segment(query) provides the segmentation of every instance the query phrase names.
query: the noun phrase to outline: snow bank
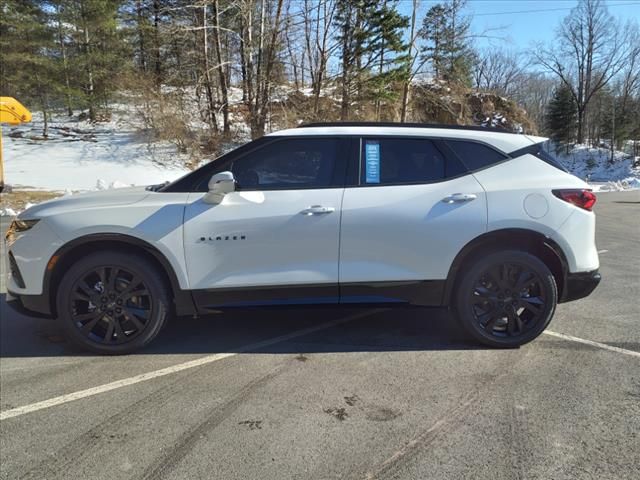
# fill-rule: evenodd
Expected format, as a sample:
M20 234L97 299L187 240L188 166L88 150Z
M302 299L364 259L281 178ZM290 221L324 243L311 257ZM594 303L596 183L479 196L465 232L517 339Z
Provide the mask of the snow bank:
M602 182L591 182L589 183L592 188L594 192L610 192L619 191L636 190L640 189L640 179L634 177L630 177L623 180L618 181Z
M188 172L183 159L178 155L174 146L167 143L157 143L149 144L125 118L128 112L114 112L113 121L94 125L87 122L56 116L50 124L49 139L42 139L42 116L35 113L33 122L21 126L3 129L5 168L5 181L15 187L54 190L95 190L99 181L105 186L122 186L155 184L173 180Z
M611 162L611 151L607 148L596 148L585 145L575 145L568 152L561 150L555 152L556 157L571 173L597 186L607 185L609 189L621 189L638 188L638 180L640 176L640 168L634 166L634 159L629 155L615 150L613 162ZM616 182L620 182L616 185L611 186Z
M8 216L12 217L16 216L19 212L17 212L13 209L9 207L0 207L0 216Z

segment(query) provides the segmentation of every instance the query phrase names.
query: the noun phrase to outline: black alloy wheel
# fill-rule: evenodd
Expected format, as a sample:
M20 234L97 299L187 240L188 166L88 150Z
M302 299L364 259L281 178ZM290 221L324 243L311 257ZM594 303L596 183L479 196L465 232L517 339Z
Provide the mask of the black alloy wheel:
M107 345L124 343L133 339L143 332L152 314L152 299L148 289L140 277L124 268L111 265L92 269L78 278L73 286L69 312L76 328L91 341Z
M521 335L538 323L543 315L546 301L542 281L534 271L526 265L510 263L502 263L491 267L481 274L476 283L471 296L474 319L480 328L493 336L516 336Z
M106 251L86 256L74 264L63 277L57 296L57 311L68 338L76 345L97 353L116 354L129 353L147 344L157 335L167 319L170 309L167 286L162 273L147 260L136 255Z
M537 337L546 327L552 318L557 301L557 289L553 275L548 268L540 259L526 252L511 251L493 253L476 262L464 276L457 294L456 310L463 325L469 333L481 342L492 346L507 347L519 346Z

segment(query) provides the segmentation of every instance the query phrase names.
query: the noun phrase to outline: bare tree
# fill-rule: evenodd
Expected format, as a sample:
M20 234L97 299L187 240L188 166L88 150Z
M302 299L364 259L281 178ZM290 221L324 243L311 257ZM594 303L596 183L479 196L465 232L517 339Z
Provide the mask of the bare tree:
M512 94L518 79L525 70L520 55L514 52L491 49L482 51L477 54L476 60L472 74L474 87L481 90L491 91L501 95L508 95Z
M533 52L533 56L539 65L558 76L561 82L569 87L576 102L578 117L578 125L577 142L582 143L585 139L586 126L585 121L590 102L596 93L606 86L625 66L630 50L627 31L611 16L602 0L580 0L579 4L564 20L557 32L558 39L556 47L545 48L541 45Z
M550 101L553 95L554 89L557 84L556 80L542 73L525 72L517 78L513 86L513 91L510 96L525 109L529 118L537 125L541 128L544 124L546 108Z
M267 1L261 1L259 7L254 0L242 0L240 7L240 55L242 60L243 94L244 101L249 113L249 121L252 137L256 138L264 134L269 104L271 98L274 66L276 62L276 55L281 46L279 42L283 12L283 0L277 0L275 6L275 13L271 14L267 10ZM257 6L259 8L257 50L254 42L254 10Z
M336 0L323 0L317 2L317 7L315 13L315 32L313 44L309 39L307 45L310 59L315 58L315 61L312 68L310 60L310 69L313 68L311 74L314 97L314 114L318 115L319 107L319 99L327 74L327 67L330 56L332 52L337 46L337 42L331 44L330 37L334 17L336 10ZM314 54L310 53L313 49ZM307 4L305 0L305 8Z
M200 41L196 40L196 44L200 44L202 47L201 53L202 63L202 75L200 81L204 87L207 106L206 118L210 127L214 132L218 132L218 128L216 114L216 104L214 96L214 87L211 74L212 69L210 65L209 56L209 43L208 32L209 28L208 21L208 11L207 4L203 3L201 8L195 8L196 25L199 25L202 32L202 36ZM197 29L193 31L197 32Z

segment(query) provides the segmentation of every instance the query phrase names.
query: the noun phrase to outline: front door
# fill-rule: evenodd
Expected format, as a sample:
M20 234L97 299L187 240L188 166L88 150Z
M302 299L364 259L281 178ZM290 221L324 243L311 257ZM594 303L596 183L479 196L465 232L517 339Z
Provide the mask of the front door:
M234 173L239 190L226 195L222 203L215 205L203 203L203 192L191 193L185 212L184 227L185 254L190 286L198 304L206 309L227 306L297 303L314 301L335 302L338 297L338 267L340 215L348 150L343 144L349 139L313 138L282 138L273 141L235 160L226 168Z

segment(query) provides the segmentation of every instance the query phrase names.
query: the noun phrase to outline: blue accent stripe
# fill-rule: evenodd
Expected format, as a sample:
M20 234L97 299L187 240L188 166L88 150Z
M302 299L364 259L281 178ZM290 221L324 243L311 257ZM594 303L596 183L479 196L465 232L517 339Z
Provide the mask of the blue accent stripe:
M247 301L228 303L213 305L209 305L206 307L214 309L217 308L240 307L256 306L301 305L326 304L339 304L339 297L335 296L336 297L313 297L284 299L262 300Z
M390 297L370 295L365 296L363 295L354 295L352 296L342 296L340 302L341 303L347 303L407 303L406 300Z

